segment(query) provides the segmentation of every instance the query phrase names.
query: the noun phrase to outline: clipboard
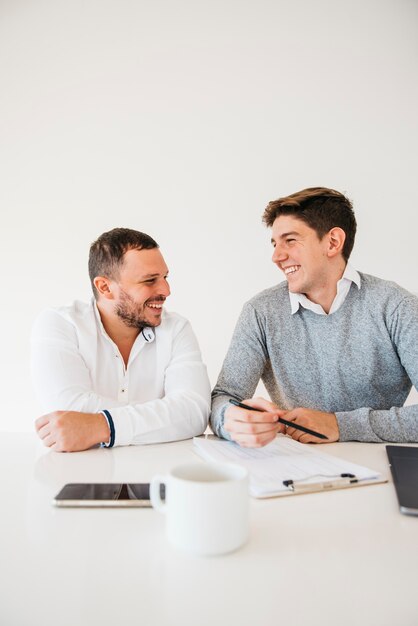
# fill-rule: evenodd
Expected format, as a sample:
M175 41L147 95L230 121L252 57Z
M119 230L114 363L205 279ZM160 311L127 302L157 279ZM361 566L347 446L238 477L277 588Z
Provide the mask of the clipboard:
M250 495L256 498L280 497L358 487L387 482L387 478L372 469L358 465L319 451L315 448L298 442L285 435L278 435L273 442L262 448L242 448L234 442L223 440L213 435L207 435L193 439L196 452L203 458L212 462L233 462L243 466L249 471L250 481Z

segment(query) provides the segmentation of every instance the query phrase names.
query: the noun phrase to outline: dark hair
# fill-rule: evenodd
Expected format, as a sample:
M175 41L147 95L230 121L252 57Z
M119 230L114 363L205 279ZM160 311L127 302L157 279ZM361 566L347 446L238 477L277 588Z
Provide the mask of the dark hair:
M104 233L91 245L89 255L88 269L94 295L97 299L97 292L93 281L98 276L104 276L113 279L118 277L120 267L122 266L124 254L131 249L139 250L157 248L159 247L155 240L146 234L138 231L126 228L115 228L112 230Z
M356 231L356 221L351 201L338 191L322 187L312 187L292 194L270 202L263 213L263 221L267 226L271 227L278 216L283 215L292 215L304 222L315 231L320 239L334 227L340 227L346 235L342 253L345 260L347 261L351 253L354 243Z

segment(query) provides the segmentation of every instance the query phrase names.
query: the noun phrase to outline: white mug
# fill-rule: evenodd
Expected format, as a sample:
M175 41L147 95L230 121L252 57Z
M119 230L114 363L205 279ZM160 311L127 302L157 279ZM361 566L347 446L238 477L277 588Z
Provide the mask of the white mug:
M166 514L166 531L168 540L177 547L199 555L215 555L230 552L237 549L247 541L249 534L249 510L248 473L246 469L237 465L226 463L191 463L175 467L167 476L156 475L152 480L150 486L150 496L153 507ZM160 484L165 484L166 490L165 503L160 498Z

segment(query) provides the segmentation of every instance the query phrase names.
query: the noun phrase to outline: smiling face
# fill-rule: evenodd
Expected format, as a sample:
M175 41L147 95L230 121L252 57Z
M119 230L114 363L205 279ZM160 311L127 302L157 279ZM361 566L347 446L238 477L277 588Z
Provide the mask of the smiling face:
M335 286L333 265L331 261L332 255L332 240L331 231L319 239L317 233L304 222L291 215L281 215L275 219L272 228L272 242L274 249L272 260L284 273L288 283L289 291L296 293L304 293L311 301L320 303L322 293Z
M154 327L161 323L163 305L166 299L170 294L170 288L167 280L168 270L159 248L137 250L133 249L129 250L124 254L123 263L120 269L118 278L110 282L111 289L114 301L114 312L128 327L141 329L147 326Z

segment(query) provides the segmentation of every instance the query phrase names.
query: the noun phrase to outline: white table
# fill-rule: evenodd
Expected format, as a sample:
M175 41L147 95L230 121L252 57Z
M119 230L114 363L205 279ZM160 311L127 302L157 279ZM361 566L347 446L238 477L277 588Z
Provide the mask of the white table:
M265 500L251 500L252 533L249 543L237 552L222 557L200 558L178 552L165 542L163 515L148 509L57 509L51 505L52 498L64 483L82 481L143 482L177 464L189 460L199 460L190 441L151 446L95 450L65 455L44 450L34 434L1 434L0 442L2 485L0 567L0 626L105 626L109 625L174 626L271 626L334 625L343 626L416 626L418 622L418 518L400 515L392 483L332 492ZM376 469L390 477L384 445L346 443L323 446L321 450Z

